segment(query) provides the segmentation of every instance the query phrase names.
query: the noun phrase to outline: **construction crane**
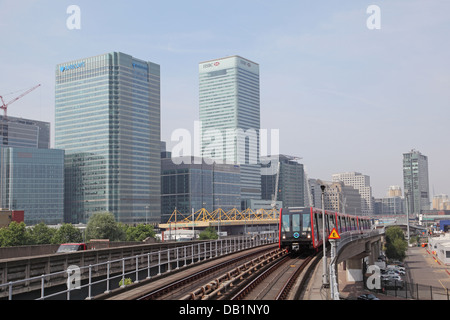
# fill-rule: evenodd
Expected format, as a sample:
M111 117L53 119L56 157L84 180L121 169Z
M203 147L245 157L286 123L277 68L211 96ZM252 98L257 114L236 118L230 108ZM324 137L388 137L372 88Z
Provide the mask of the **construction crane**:
M1 104L0 109L4 110L4 119L8 118L7 117L7 110L8 106L31 92L40 86L42 85L40 84L38 84L17 97L7 103L4 102L3 96L0 96Z

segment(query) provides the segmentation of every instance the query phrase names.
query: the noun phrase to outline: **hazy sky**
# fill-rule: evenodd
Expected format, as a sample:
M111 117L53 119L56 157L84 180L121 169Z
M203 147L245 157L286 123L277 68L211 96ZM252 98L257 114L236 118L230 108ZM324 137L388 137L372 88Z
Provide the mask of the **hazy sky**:
M302 157L309 177L330 180L333 173L355 171L371 176L374 197L384 197L390 185L402 185L402 154L415 148L429 157L430 194L450 193L450 1L446 0L366 0L268 1L263 0L217 1L164 1L0 0L0 94L8 100L40 82L41 87L15 103L7 110L10 116L30 118L54 123L54 71L57 63L114 51L120 51L161 65L161 88L162 138L170 143L171 132L179 128L192 130L194 121L199 120L198 83L198 62L237 54L260 64L261 102L261 127L267 129L280 129L280 153ZM77 4L81 10L81 29L69 30L66 25L68 5ZM380 7L381 29L370 30L365 22L372 15L365 12L371 4Z

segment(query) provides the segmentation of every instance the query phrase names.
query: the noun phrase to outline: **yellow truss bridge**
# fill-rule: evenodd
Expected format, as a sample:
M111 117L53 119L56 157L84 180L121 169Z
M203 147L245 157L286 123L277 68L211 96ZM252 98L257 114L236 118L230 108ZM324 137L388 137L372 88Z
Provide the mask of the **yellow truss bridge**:
M248 209L241 211L234 209L226 212L220 208L212 212L209 212L203 208L193 213L183 214L175 209L166 223L162 224L159 224L159 227L165 229L181 228L202 227L216 226L220 224L222 226L257 224L277 224L279 221L279 211L275 209L268 210L262 209L254 210Z

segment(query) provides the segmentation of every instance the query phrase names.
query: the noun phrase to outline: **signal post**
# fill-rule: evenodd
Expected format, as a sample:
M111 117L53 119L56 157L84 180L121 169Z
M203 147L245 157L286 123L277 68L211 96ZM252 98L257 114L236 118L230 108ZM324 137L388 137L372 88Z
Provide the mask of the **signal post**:
M330 272L330 289L331 299L334 300L339 300L339 293L337 279L335 270L336 270L334 262L334 260L336 256L338 241L340 240L340 236L336 228L333 228L329 236L329 241L331 245L330 266L329 268Z

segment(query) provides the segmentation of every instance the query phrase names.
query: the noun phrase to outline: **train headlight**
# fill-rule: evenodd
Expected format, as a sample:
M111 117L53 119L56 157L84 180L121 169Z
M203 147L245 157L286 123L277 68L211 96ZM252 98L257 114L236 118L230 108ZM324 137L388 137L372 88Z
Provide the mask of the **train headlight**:
M309 239L311 238L311 234L308 233L307 236L308 240Z
M283 239L286 239L286 235L284 233L282 236Z

